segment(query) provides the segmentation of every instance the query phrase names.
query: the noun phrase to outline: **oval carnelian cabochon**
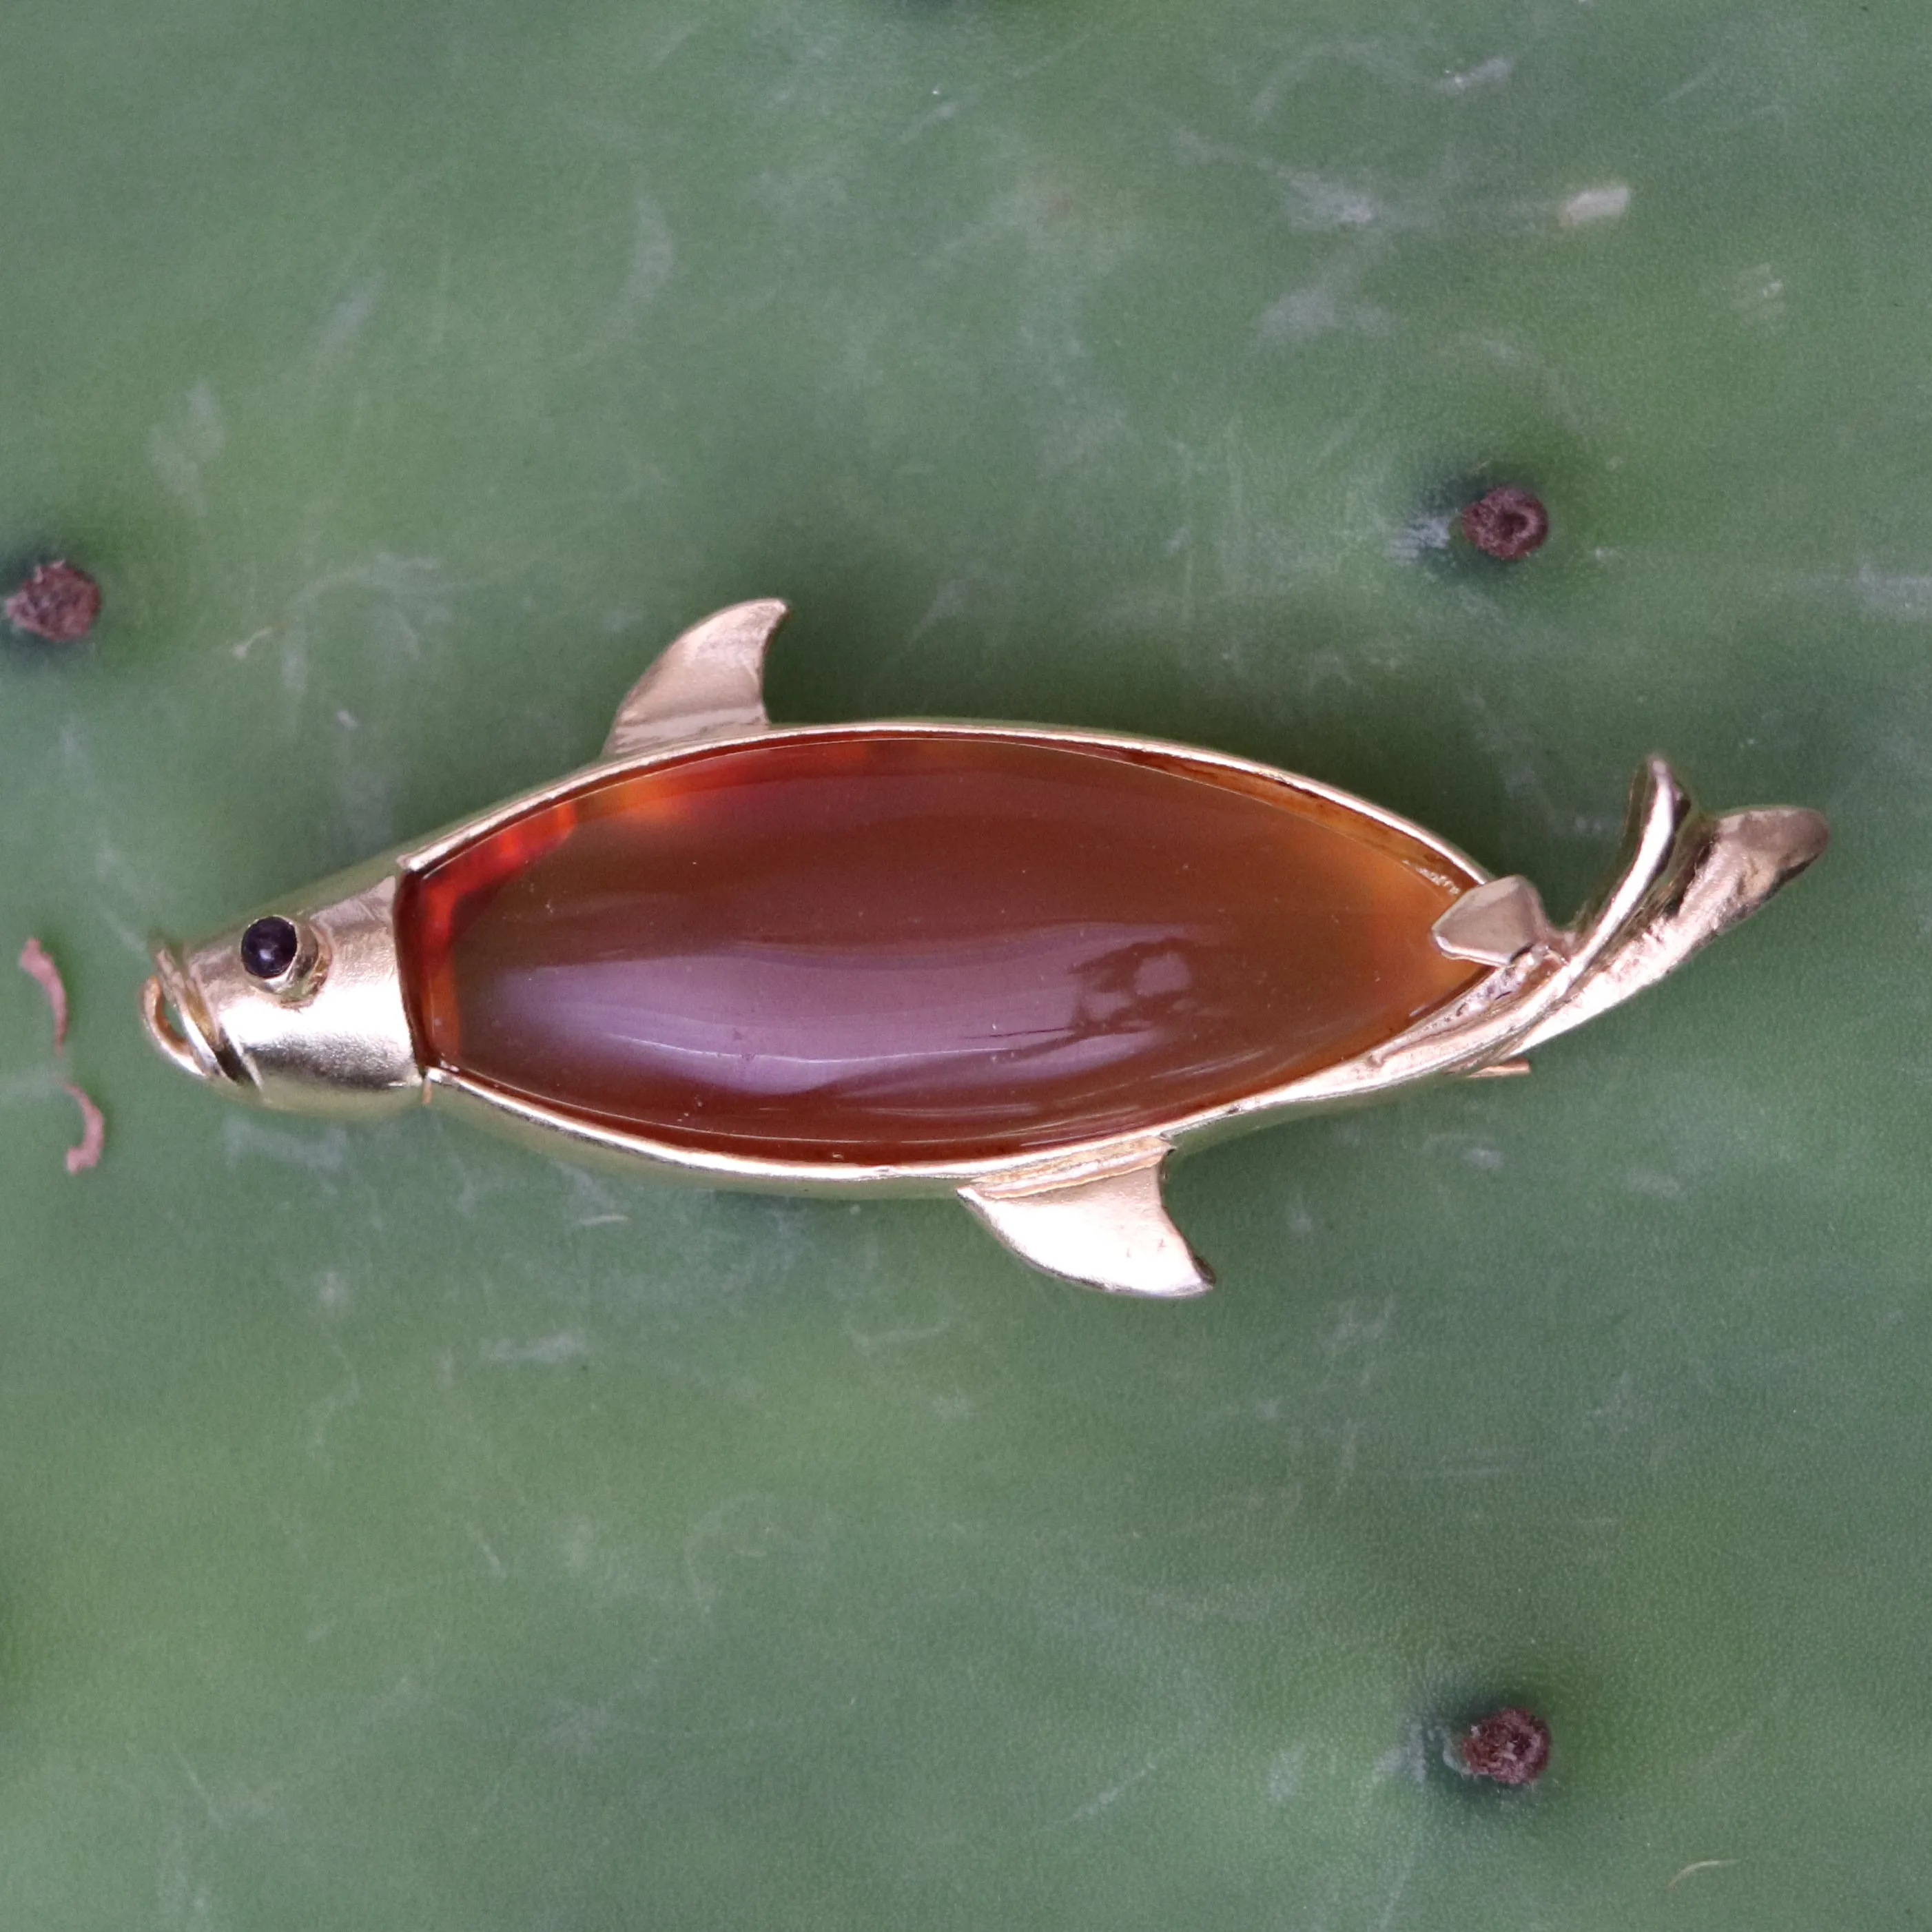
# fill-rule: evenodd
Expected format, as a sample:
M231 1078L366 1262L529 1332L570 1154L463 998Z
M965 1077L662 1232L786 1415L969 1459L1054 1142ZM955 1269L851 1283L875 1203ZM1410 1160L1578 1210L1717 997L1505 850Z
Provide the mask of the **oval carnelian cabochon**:
M424 1061L580 1118L676 1145L776 1162L891 1163L996 1159L1156 1126L1306 1075L1388 1039L1473 982L1482 969L1439 953L1430 928L1477 875L1414 835L1296 784L1175 751L988 732L868 728L698 749L639 772L590 778L580 790L500 824L405 884L397 916L409 1000Z

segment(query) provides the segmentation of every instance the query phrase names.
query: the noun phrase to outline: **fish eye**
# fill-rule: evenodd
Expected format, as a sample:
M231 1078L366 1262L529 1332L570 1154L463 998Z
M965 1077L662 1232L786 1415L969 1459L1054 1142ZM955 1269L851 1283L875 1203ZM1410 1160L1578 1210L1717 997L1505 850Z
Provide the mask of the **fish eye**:
M266 982L280 980L294 964L301 948L301 937L294 922L285 917L275 914L256 920L247 928L240 940L239 950L243 969L254 979Z
M306 921L277 914L264 916L250 924L242 934L236 952L244 971L262 990L287 1000L304 1000L316 990L321 976L326 948L321 935Z

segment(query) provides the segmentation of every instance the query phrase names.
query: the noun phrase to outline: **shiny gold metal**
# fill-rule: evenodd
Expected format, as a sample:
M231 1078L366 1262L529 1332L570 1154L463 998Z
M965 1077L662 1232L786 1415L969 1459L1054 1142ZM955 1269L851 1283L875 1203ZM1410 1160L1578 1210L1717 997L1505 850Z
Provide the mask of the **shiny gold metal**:
M298 902L267 908L291 919L304 943L287 974L267 982L250 978L241 964L240 940L254 916L180 953L162 941L153 948L157 972L143 988L141 1011L149 1037L170 1062L239 1096L278 1109L344 1117L393 1110L422 1094L423 1081L403 1002L392 916L398 876L393 859L385 857L322 883ZM311 962L308 974L299 976L304 952Z
M244 921L182 953L160 944L141 1000L146 1030L170 1063L232 1094L269 1107L339 1115L388 1112L420 1096L556 1151L700 1184L800 1192L955 1194L1010 1249L1048 1272L1101 1289L1173 1299L1203 1292L1213 1279L1166 1216L1160 1180L1171 1154L1299 1111L1348 1104L1433 1078L1499 1076L1528 1070L1522 1055L1650 986L1756 908L1824 850L1828 830L1816 812L1782 807L1702 817L1660 759L1637 775L1621 862L1609 885L1570 928L1556 927L1527 880L1490 878L1451 845L1397 815L1324 784L1230 756L1187 748L1186 756L1284 785L1406 834L1436 854L1441 882L1462 892L1434 929L1441 950L1490 969L1466 992L1378 1046L1304 1078L1137 1132L1010 1159L866 1166L764 1160L658 1142L421 1063L404 1008L392 916L398 884L493 828L580 788L591 774L642 772L703 742L748 743L772 733L761 698L764 653L786 607L766 599L717 612L674 642L627 694L598 762L266 910L290 917L314 950L297 960L281 992L250 979L239 963ZM959 732L1120 748L1158 742L1082 730L894 722L895 732ZM788 738L851 731L850 725L786 728Z
M769 642L789 612L782 601L765 598L725 608L685 632L654 662L626 695L603 748L603 760L614 763L668 744L684 744L716 736L762 730L769 724L763 696L764 667Z
M1048 1162L958 1189L960 1198L1000 1240L1048 1273L1112 1291L1166 1299L1190 1298L1213 1286L1214 1276L1166 1215L1161 1183L1171 1148L1162 1140L1125 1144L1098 1156Z

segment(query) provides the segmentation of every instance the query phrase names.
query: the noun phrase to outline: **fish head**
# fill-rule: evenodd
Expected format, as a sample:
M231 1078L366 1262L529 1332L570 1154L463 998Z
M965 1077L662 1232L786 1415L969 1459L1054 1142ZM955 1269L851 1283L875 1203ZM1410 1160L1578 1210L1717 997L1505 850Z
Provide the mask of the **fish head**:
M273 1109L334 1115L391 1111L420 1094L422 1077L404 1000L394 927L397 869L386 860L328 881L184 947L159 940L152 947L156 970L142 989L142 1017L151 1040L170 1064L232 1096Z

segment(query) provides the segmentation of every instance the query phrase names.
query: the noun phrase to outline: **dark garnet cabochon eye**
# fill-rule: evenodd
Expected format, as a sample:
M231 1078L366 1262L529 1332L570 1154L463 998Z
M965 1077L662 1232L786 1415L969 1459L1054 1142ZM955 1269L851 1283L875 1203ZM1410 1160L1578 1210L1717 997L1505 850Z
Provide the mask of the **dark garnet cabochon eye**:
M256 920L244 932L240 944L240 956L245 971L258 980L270 980L284 973L294 962L299 947L299 935L292 922L280 916L269 916Z

